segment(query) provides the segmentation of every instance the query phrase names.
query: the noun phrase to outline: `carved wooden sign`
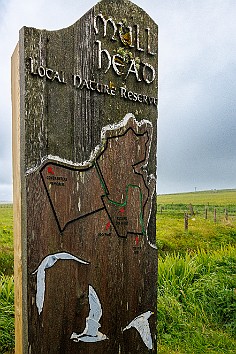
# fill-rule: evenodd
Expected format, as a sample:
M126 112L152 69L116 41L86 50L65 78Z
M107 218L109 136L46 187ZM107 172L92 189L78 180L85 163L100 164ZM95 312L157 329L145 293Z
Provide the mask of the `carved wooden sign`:
M46 354L73 353L89 354L98 353L103 354L156 353L156 294L157 260L155 219L156 211L156 198L157 72L157 26L143 10L127 0L102 0L72 26L58 31L50 31L24 27L20 32L20 39L12 58L14 199L16 331L16 353Z

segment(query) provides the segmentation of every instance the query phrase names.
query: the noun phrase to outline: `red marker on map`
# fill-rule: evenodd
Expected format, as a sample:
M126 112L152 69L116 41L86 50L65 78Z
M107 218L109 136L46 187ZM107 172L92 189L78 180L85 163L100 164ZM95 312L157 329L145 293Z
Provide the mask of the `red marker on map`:
M52 168L52 167L49 166L48 169L48 173L53 174L54 176L54 172Z
M108 230L110 228L111 224L109 221L106 225L106 230Z
M119 211L120 213L124 213L125 212L125 208L123 206Z
M139 237L137 235L135 238L135 245L138 246L139 244Z

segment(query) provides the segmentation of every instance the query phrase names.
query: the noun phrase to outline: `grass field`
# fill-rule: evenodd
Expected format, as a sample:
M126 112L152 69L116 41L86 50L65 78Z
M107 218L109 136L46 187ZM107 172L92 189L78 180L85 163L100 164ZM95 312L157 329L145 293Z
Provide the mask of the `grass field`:
M236 196L236 190L200 192L157 196L158 207L157 218L157 245L159 253L158 280L158 354L232 354L236 352ZM12 206L0 206L0 328L0 354L10 353L14 346L14 298L13 263ZM189 215L188 224L188 231L184 227L184 215L187 211ZM205 210L206 206L208 211L206 220ZM216 220L214 220L214 208L216 212Z
M158 334L159 354L195 354L216 353L223 354L236 353L236 205L236 190L201 192L179 194L158 196L157 201L158 205L157 222L157 244L159 252L158 287ZM189 213L187 232L184 227L184 212ZM216 220L214 220L214 208L216 212ZM206 220L205 207L208 211Z
M188 193L158 196L157 201L158 208L157 217L157 243L159 251L159 255L165 255L166 253L177 252L182 254L194 252L200 248L209 251L216 250L226 245L235 244L236 234L236 190L227 190L223 191L216 191ZM189 213L188 224L188 231L186 232L184 226L184 212ZM214 220L214 208L216 211L216 220ZM207 219L204 211L207 207ZM189 215L192 210L195 215ZM227 210L227 215L224 211Z
M229 189L227 190L216 190L196 192L176 194L167 194L158 196L158 204L183 204L188 205L188 204L208 206L207 205L217 206L221 206L226 207L231 205L236 207L236 189Z
M13 214L12 205L0 205L0 352L1 354L11 350L14 346L14 292L13 269L13 263L14 259L13 254Z

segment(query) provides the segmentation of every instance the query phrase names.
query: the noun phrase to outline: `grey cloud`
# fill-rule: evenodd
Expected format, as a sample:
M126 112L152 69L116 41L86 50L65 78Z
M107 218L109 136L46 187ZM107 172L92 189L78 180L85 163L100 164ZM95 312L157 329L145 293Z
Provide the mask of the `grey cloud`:
M176 1L162 3L159 19L160 29L160 54L159 141L159 181L158 186L159 192L170 192L183 190L193 190L195 183L201 188L210 189L216 185L222 188L235 187L234 176L236 172L235 156L236 146L235 135L236 131L235 118L235 63L233 51L236 46L236 39L231 33L235 33L236 27L235 21L236 7L233 1L210 1L186 2L178 2L178 8Z

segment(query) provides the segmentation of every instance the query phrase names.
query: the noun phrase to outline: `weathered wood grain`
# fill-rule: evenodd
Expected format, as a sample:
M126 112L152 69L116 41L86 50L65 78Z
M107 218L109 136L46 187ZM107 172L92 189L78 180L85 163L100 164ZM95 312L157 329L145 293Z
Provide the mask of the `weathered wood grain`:
M27 257L26 244L26 238L24 235L26 215L25 210L22 209L22 195L24 195L24 176L22 179L22 155L21 144L24 140L23 136L24 132L20 115L20 106L21 102L20 95L20 72L19 67L20 63L19 54L19 45L18 43L12 56L11 75L12 80L11 84L12 108L12 144L13 166L13 207L14 221L13 225L14 241L14 284L15 314L15 335L17 339L15 348L15 352L20 354L26 352L27 348L27 304L26 300L27 296L27 281L26 277L27 268L26 261Z
M157 26L144 11L127 0L115 1L102 0L72 26L58 31L50 31L24 27L20 32L19 51L15 65L14 82L19 83L17 69L19 65L20 88L13 85L13 102L20 98L16 111L21 113L13 114L15 137L15 178L14 196L17 225L16 230L16 276L19 276L17 305L20 309L16 340L18 353L38 354L42 353L125 354L156 352L156 298L157 252L154 247L156 234L155 223L155 195L157 120L157 53L157 35ZM110 339L88 343L80 341L76 343L70 339L72 332L80 333L84 331L90 307L88 298L90 285L95 290L102 306L101 327L99 331ZM135 317L149 310L155 312L148 321L152 338L152 349L148 348L135 328L122 331ZM37 299L39 267L53 255L70 254L89 263L88 264L52 257L45 269L45 292L40 306ZM110 20L105 28L100 14ZM26 258L21 267L21 258L25 253ZM116 28L116 40L111 39ZM110 69L106 71L111 56ZM136 65L130 66L134 57ZM100 58L99 45L103 51ZM99 70L99 59L103 63Z

